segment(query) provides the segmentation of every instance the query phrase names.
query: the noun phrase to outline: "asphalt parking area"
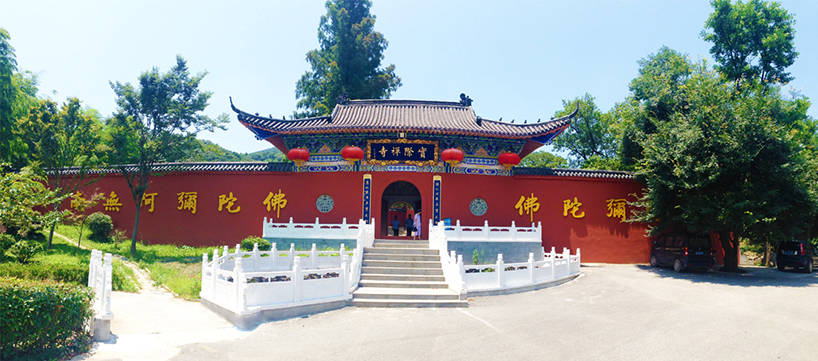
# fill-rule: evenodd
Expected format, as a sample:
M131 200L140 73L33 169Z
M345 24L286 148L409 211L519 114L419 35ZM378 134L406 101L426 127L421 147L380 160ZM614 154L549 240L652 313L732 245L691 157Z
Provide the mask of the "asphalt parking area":
M774 269L750 268L747 274L703 273L676 273L672 270L641 265L593 265L583 265L584 276L564 285L522 294L473 298L468 309L388 309L348 308L307 317L264 324L232 340L186 344L179 347L174 360L222 359L229 360L307 359L312 360L419 360L467 360L514 357L543 360L814 360L818 351L818 273L780 272Z

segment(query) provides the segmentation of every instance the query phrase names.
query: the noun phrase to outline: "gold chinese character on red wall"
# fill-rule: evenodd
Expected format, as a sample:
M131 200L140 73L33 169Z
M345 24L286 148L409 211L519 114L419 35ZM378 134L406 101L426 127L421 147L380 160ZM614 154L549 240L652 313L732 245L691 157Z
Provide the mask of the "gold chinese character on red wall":
M158 193L147 193L143 194L142 202L142 206L148 206L148 212L152 213L154 211L155 199Z
M580 213L579 209L583 204L577 200L577 197L573 197L573 202L570 198L563 201L564 205L564 217L568 217L569 211L574 218L583 218L585 215L584 211Z
M533 216L539 209L540 205L538 202L538 198L531 193L530 197L521 196L515 207L518 211L519 215L522 216L524 212L530 216L530 221L533 222Z
M241 206L234 206L238 198L234 197L232 192L229 192L229 195L223 194L219 196L219 200L218 211L221 212L224 208L230 213L236 213L241 210Z
M626 199L610 199L606 201L608 210L607 217L612 218L619 218L624 221L626 218Z
M113 190L111 193L104 204L104 207L106 211L120 211L120 208L122 205L117 195Z
M263 203L266 207L268 212L272 210L276 211L276 218L280 218L280 210L286 207L287 201L285 198L285 194L281 192L281 189L279 189L277 194L270 192L266 198Z
M177 193L179 205L177 208L179 210L190 210L192 214L195 214L197 209L197 192L181 192Z

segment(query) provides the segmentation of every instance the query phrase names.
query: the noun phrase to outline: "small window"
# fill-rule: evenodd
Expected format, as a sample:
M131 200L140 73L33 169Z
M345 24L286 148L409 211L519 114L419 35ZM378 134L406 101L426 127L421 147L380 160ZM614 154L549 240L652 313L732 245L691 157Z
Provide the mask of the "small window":
M674 247L683 247L684 245L684 237L682 236L676 236L674 242Z

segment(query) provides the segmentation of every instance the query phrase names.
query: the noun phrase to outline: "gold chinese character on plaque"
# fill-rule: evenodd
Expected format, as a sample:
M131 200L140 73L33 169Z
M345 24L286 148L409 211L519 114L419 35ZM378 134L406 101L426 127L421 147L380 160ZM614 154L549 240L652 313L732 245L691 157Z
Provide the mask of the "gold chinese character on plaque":
M382 146L380 151L378 152L380 153L382 158L384 158L386 155L387 151L385 147L386 146Z
M280 210L286 207L287 201L285 198L285 194L281 192L281 189L279 189L277 194L270 192L262 204L266 205L268 212L272 210L277 212L276 218L280 218Z
M117 195L113 190L111 193L104 204L104 207L106 211L120 211L120 208L122 205Z
M610 199L606 201L608 210L607 217L612 218L619 218L624 221L626 218L626 199Z
M83 201L86 199L82 197L82 193L78 190L75 195L71 198L73 198L70 202L70 207L74 209L76 209L80 207Z
M242 207L236 205L235 209L233 208L237 198L232 195L234 194L230 191L228 195L223 194L219 196L219 200L218 211L221 212L224 208L230 213L238 213Z
M584 211L579 213L579 209L582 205L581 201L579 203L576 196L573 200L569 199L564 200L564 217L567 217L569 211L574 218L583 218L585 215Z
M396 146L397 147L392 147L391 155L392 154L394 156L399 156L400 154L400 147Z
M418 151L420 155L421 159L425 159L426 157L426 148L424 147L420 147L418 150Z
M408 157L412 157L414 151L413 150L411 147L405 147L404 150L404 156Z
M521 196L514 208L518 210L520 217L524 213L530 215L531 222L533 222L533 216L539 209L540 205L538 202L538 198L531 193L531 196L527 198L525 196Z
M179 205L177 208L179 210L190 210L192 214L195 214L197 209L197 192L181 192L177 193Z
M155 198L156 197L158 193L144 193L142 199L142 206L149 206L148 210L151 214L154 210Z

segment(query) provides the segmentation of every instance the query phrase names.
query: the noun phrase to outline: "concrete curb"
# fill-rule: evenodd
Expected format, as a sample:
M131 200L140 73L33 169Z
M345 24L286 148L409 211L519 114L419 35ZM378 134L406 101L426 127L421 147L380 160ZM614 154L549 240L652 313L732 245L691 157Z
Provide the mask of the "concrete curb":
M512 288L481 290L471 291L467 292L466 297L479 297L505 295L527 292L557 286L571 281L585 275L582 273L566 276L562 278L541 283Z
M296 307L259 310L251 314L241 315L235 313L205 299L198 300L203 306L231 323L241 330L250 330L254 329L263 323L300 317L343 308L348 305L348 300L342 300L313 304L297 306Z

